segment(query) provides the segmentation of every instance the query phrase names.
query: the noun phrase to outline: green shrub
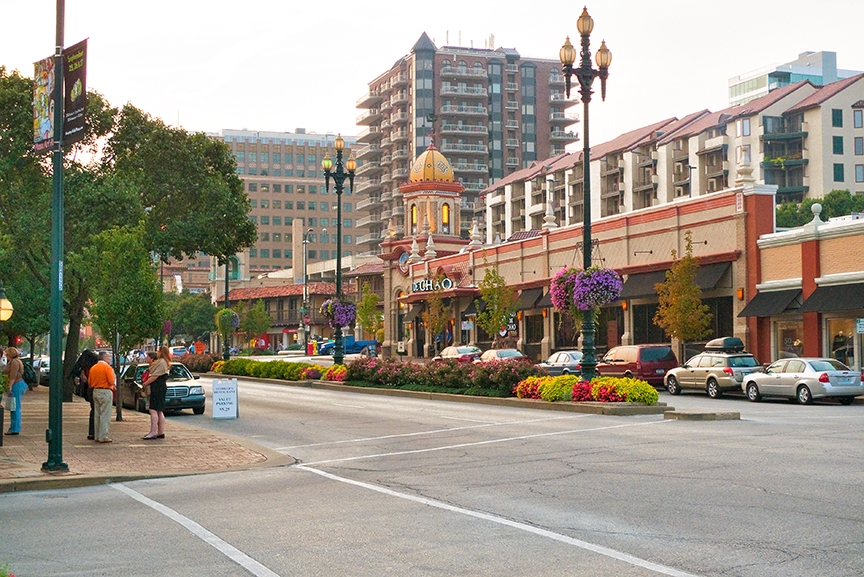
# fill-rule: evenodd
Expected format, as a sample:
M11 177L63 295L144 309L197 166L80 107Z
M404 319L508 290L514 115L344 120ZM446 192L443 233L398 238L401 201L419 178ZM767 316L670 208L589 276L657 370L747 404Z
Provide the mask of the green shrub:
M552 402L572 399L572 390L573 386L572 382L561 382L557 377L545 380L538 385L538 393L541 399Z
M639 402L651 405L655 404L659 398L659 393L655 388L646 382L638 379L628 379L619 379L620 383L616 384L619 394L622 394L627 402Z

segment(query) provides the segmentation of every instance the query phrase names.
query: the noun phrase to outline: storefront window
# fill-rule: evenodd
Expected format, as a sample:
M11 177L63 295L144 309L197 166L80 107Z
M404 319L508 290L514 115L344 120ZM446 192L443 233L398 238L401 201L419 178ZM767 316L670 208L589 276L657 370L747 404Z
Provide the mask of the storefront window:
M542 315L531 315L525 317L526 337L526 343L540 343L544 336L544 320Z
M828 319L827 323L828 327L828 334L831 357L851 367L855 366L854 357L854 343L853 336L855 333L855 319L846 318L844 319Z
M659 305L653 302L652 304L638 305L633 305L633 344L644 344L665 343L672 340L666 336L665 331L654 323L654 317Z
M803 343L804 339L803 326L803 321L791 322L776 322L776 343L777 351L776 358L800 357L803 353Z
M578 340L580 333L579 329L575 324L569 314L556 312L554 314L555 346L555 350L574 349L578 349Z

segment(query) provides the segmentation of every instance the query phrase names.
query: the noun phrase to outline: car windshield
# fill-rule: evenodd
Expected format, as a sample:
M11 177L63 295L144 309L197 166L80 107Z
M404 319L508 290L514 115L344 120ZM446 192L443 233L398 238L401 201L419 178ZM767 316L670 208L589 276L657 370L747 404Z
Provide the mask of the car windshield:
M512 358L524 356L521 352L515 349L506 349L498 351L498 358Z
M472 346L467 346L463 347L457 347L456 350L460 355L462 354L466 354L477 353L481 352L479 348Z
M814 371L847 371L851 369L841 362L834 359L816 359L809 362Z
M753 367L760 366L757 360L752 355L748 355L750 356L729 357L729 365L732 367Z
M674 361L676 358L673 351L670 347L647 347L642 349L642 362L651 361Z

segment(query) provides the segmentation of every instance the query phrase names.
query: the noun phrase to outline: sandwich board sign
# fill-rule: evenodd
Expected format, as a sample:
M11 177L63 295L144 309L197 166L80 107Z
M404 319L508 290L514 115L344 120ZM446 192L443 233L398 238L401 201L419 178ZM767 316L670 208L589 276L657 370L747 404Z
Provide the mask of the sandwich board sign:
M231 379L214 379L213 386L212 403L213 401L212 411L213 419L235 419L239 417L238 404L237 378Z

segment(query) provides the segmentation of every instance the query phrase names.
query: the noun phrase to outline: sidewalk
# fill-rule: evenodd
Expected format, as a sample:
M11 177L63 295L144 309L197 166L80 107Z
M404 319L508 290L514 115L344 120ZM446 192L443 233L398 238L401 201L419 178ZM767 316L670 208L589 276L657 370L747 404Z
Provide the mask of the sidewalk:
M149 431L149 415L123 408L123 421L117 422L113 407L109 436L115 442L108 444L100 444L86 439L88 427L89 405L84 399L75 396L72 403L63 403L63 438L62 457L68 468L67 472L47 473L40 469L48 457L48 445L44 437L48 424L48 387L41 386L24 394L22 405L22 431L20 435L3 437L3 445L0 449L0 493L17 491L66 488L147 478L195 474L291 464L292 458L241 439L195 428L192 424L181 423L174 419L167 419L164 440L144 441L140 438ZM11 414L4 409L4 426L7 431ZM211 418L203 415L195 419Z

